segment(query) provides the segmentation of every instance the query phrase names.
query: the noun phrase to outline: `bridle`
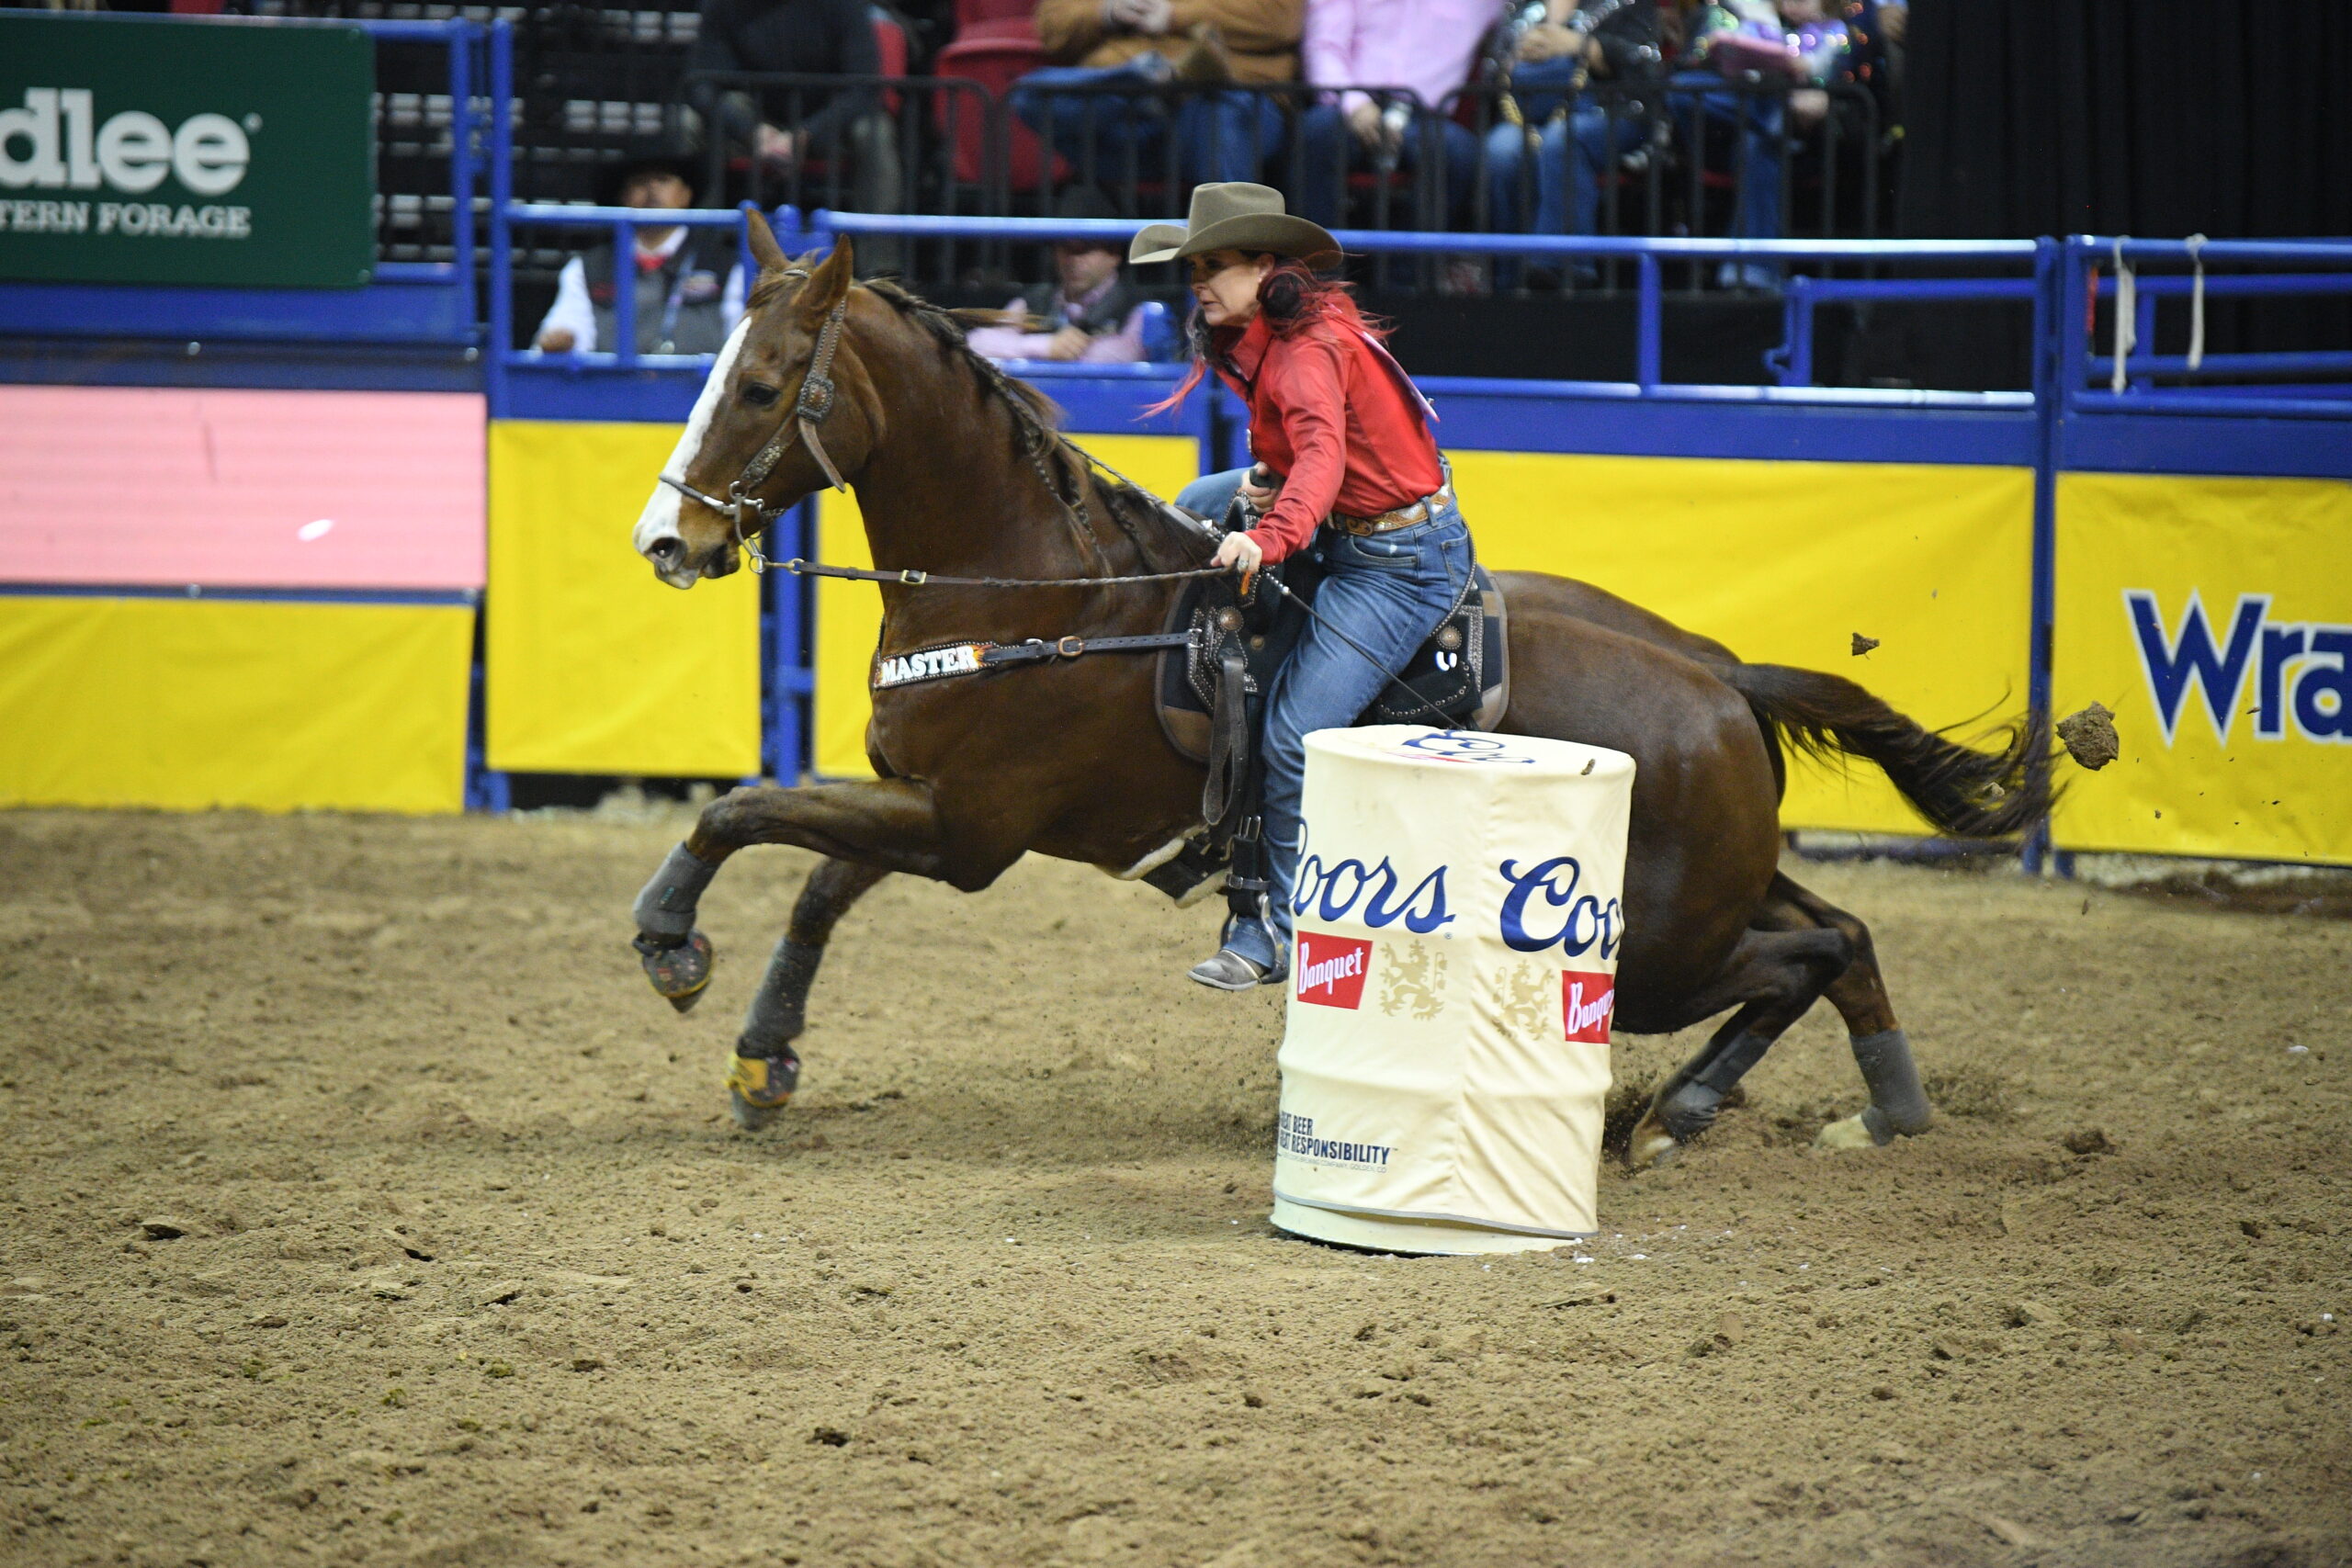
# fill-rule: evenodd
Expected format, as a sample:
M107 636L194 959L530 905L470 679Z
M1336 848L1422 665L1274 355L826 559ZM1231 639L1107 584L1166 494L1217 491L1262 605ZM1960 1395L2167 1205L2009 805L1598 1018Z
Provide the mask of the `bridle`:
M831 308L820 330L797 400L774 434L729 485L726 500L718 499L667 473L659 476L660 482L729 518L734 541L758 576L770 565L755 541L768 521L788 509L763 501L755 494L795 441L806 446L836 491L850 489L824 446L818 427L834 408L838 389L829 374L845 325L846 296Z

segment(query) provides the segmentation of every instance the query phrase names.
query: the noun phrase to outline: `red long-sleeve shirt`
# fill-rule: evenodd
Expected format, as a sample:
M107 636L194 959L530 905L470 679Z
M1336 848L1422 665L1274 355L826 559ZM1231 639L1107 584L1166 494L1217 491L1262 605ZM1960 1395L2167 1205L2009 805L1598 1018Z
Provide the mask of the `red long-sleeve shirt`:
M1334 510L1354 516L1372 516L1409 504L1437 491L1443 482L1438 450L1418 401L1383 350L1342 322L1317 321L1278 337L1262 312L1238 333L1217 333L1224 355L1217 372L1250 406L1251 455L1285 481L1274 504L1250 534L1272 563L1304 548L1323 519Z

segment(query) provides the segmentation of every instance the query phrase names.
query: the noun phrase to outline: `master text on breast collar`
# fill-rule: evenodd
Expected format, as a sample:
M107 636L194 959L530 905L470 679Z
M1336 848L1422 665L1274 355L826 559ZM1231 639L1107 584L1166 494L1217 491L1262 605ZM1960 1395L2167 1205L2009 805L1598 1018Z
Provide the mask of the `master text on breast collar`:
M884 690L933 680L977 673L984 668L984 655L994 644L983 642L966 642L896 655L877 655L871 681L873 690Z

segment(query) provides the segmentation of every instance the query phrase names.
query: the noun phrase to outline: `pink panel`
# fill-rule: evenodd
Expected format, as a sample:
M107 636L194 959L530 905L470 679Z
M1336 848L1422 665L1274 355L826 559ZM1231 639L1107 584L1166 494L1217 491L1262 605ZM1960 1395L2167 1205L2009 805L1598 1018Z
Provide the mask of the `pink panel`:
M0 580L49 583L473 590L484 583L485 405L479 394L45 387L0 385Z

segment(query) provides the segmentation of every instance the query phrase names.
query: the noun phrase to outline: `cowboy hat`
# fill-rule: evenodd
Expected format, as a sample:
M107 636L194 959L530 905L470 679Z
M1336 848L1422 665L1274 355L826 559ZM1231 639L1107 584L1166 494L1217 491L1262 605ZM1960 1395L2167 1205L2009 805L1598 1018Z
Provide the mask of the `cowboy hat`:
M618 162L605 165L599 172L599 197L604 205L619 205L629 184L640 177L652 175L669 175L686 186L691 193L699 194L704 181L693 160L673 143L665 140L649 139L630 143Z
M1200 184L1193 193L1186 224L1158 223L1146 226L1132 240L1129 262L1146 264L1183 258L1226 249L1295 257L1313 265L1336 263L1340 246L1328 231L1309 220L1285 214L1283 194L1266 186L1239 182Z

